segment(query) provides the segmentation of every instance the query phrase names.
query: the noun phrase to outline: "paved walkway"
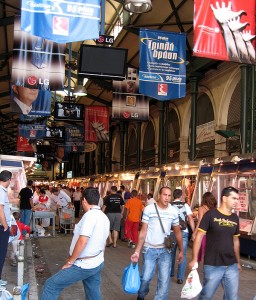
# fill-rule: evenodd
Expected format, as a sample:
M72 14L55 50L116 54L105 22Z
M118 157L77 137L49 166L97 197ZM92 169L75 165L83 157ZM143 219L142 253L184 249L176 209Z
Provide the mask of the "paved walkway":
M72 235L68 234L67 236L61 234L53 238L49 237L45 238L26 240L26 258L24 282L30 282L29 300L38 300L41 289L44 282L50 275L58 271L67 256ZM127 295L122 291L121 280L124 267L128 265L131 253L133 252L133 249L128 248L126 243L119 241L116 249L107 247L105 257L105 265L102 276L102 290L103 300L116 300L123 299L129 300L136 299L136 295ZM240 278L239 300L252 300L256 294L256 269L243 268ZM65 289L59 300L80 300L84 299L84 295L82 283L77 284ZM11 291L17 282L17 267L10 267L8 260L6 260L3 272L3 279L8 280L7 290ZM177 284L175 278L171 278L169 299L175 300L180 298L180 293L183 286ZM156 275L151 284L150 292L146 298L148 300L153 300L156 287ZM221 286L217 292L213 300L223 300L223 294ZM256 264L244 259L243 265L252 265L256 268ZM191 249L189 249L187 256L189 261L191 255ZM201 267L199 270L200 278L203 278ZM186 276L189 271L187 269Z

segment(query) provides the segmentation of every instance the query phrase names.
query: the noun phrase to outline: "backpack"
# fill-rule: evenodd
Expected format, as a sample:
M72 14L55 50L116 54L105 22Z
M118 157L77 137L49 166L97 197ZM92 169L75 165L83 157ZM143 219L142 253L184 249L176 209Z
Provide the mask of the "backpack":
M177 210L178 211L179 219L180 229L183 230L187 229L188 225L187 219L187 215L185 205L185 203L181 202L174 202L173 205Z

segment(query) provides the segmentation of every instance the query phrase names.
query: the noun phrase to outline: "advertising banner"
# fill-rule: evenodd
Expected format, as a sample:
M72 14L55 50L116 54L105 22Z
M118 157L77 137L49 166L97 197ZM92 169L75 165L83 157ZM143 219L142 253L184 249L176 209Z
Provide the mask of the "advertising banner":
M139 83L139 91L143 94L154 98L158 100L163 101L184 97L186 92L186 37L185 33L174 33L154 30L140 29L140 60Z
M88 142L108 142L109 140L109 111L108 107L100 106L86 106L85 109L85 141Z
M28 138L18 135L17 140L17 151L20 152L34 152L34 149L32 145L29 141L29 138Z
M12 82L16 85L33 89L48 90L53 90L63 89L65 77L65 52L66 44L58 44L38 36L31 35L21 30L20 25L20 17L15 17L14 30L13 60L12 63ZM32 2L31 0L26 2Z
M11 111L17 113L29 116L32 121L32 116L51 116L51 91L44 91L36 89L32 89L21 86L16 85L12 84L11 87L11 92L10 105Z
M236 0L227 0L220 2L213 0L194 0L194 47L193 51L195 56L205 57L220 60L231 61L250 64L255 62L255 0L246 1Z
M65 151L70 152L83 152L84 150L85 145L84 136L84 127L82 126L74 126L70 125L65 127Z
M52 40L58 43L64 43L95 39L99 37L100 4L100 0L67 0L63 1L49 0L42 0L32 1L22 0L21 13L21 26L22 30L31 34L45 38L49 40Z
M19 134L20 136L25 137L31 139L40 139L44 137L45 137L46 131L46 126L44 125L36 124L38 125L24 124L20 124L19 126L18 124Z
M112 113L112 118L115 119L136 120L141 121L147 121L149 117L149 103L142 94L139 94L139 80L138 76L137 69L132 68L128 68L128 71L127 75L126 80L122 81L113 81L113 86L114 90L113 90Z

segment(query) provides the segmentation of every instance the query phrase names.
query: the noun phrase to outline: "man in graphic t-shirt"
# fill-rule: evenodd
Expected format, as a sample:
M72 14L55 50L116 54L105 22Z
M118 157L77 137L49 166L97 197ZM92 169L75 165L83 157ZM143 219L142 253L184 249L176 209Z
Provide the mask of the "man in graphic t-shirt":
M221 194L221 204L219 208L210 210L204 215L200 223L193 247L193 255L192 260L189 265L191 269L197 261L198 254L203 237L206 233L206 248L204 260L204 285L199 297L198 300L208 300L212 299L218 287L221 283L224 289L225 299L228 300L238 300L239 275L239 271L241 271L240 259L239 228L239 217L231 211L236 207L239 199L238 190L233 187L225 187Z
M32 185L33 187L33 182L32 180L28 180L27 185L26 187L21 189L19 194L20 202L20 213L21 215L20 220L23 224L28 225L30 224L31 215L32 211L33 203L33 192ZM21 233L24 235L28 232L24 231Z
M110 229L112 232L112 236L110 231L109 238L109 242L107 245L107 247L113 246L115 248L117 247L116 242L117 244L117 239L119 234L122 216L123 216L124 208L124 201L121 195L117 194L117 187L112 185L111 190L111 194L105 197L104 200L104 204L102 208L103 213L104 212L106 211L107 217L109 218L110 224Z

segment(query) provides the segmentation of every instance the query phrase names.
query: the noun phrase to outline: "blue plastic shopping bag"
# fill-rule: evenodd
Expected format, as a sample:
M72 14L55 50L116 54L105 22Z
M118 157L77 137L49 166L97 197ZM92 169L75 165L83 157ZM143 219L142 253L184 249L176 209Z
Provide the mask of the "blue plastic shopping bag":
M123 272L122 281L123 288L124 292L131 294L136 294L138 291L139 290L141 281L140 280L140 276L139 272L138 263L137 263L133 265L133 263L129 263L131 264L125 268Z

